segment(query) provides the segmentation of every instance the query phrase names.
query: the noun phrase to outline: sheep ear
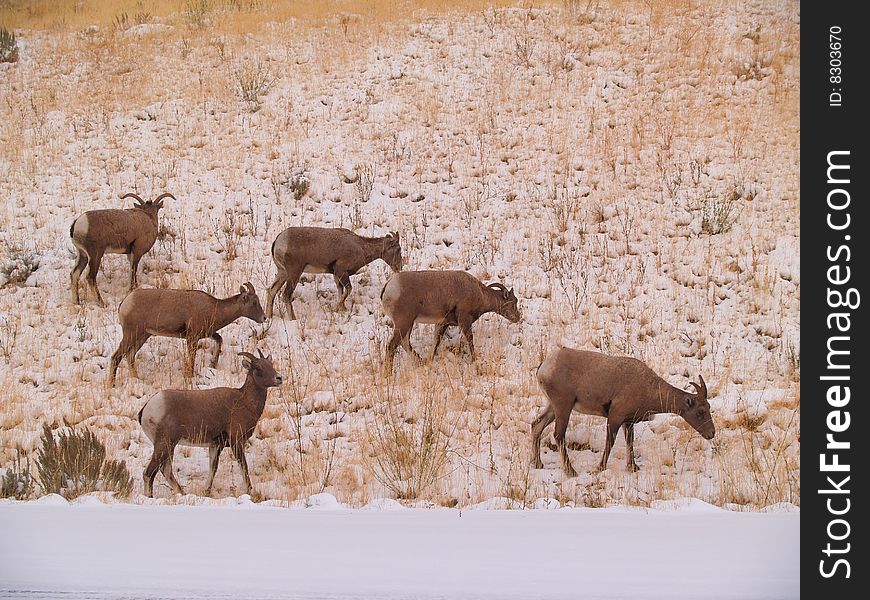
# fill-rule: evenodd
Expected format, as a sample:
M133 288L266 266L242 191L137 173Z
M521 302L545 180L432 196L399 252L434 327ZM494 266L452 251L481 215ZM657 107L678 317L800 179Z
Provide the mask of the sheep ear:
M687 407L690 408L694 407L696 403L696 401L695 397L691 396L689 396L687 400Z
M243 285L244 286L240 286L239 290L243 297L243 298L247 298L248 294L248 292L247 288Z
M243 358L242 362L242 366L245 370L249 370L252 368L252 364L250 360L246 358Z

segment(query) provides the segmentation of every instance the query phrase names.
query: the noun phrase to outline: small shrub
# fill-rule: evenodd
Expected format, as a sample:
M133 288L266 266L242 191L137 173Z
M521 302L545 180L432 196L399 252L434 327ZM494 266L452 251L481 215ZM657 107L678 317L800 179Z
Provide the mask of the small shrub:
M187 0L185 10L185 14L192 29L202 29L208 25L208 16L212 9L211 0Z
M531 66L536 43L534 39L526 32L523 33L515 38L515 50L516 65L528 68Z
M237 86L237 92L241 100L248 102L251 112L256 112L262 107L261 97L267 94L278 80L269 67L260 61L254 63L247 63L236 70L235 75Z
M18 319L4 316L0 320L0 354L8 365L15 349L19 332L19 327L20 323Z
M15 34L4 28L0 28L0 63L6 62L11 63L17 62L19 58L19 51Z
M434 497L435 487L444 476L450 462L454 437L458 424L458 419L449 415L445 406L446 390L431 376L419 380L418 397L403 409L401 400L390 382L384 382L378 391L379 398L375 399L373 415L366 420L370 446L366 460L375 478L398 499L415 499L423 497Z
M722 198L715 196L705 196L701 206L702 218L702 231L707 234L712 235L727 233L733 226L736 222L737 218L736 212L737 204L740 198L740 194L736 189L733 189Z
M13 466L6 468L5 472L0 480L0 498L14 498L20 500L25 499L31 496L33 492L33 478L30 469L30 460L22 461L23 454L19 448L16 452L16 458Z
M374 183L374 171L370 164L362 164L357 166L355 183L357 200L364 203L369 201L372 195Z
M127 497L132 493L133 485L133 480L124 462L119 460L108 460L104 462L102 469L102 475L103 489L114 492L121 497Z
M310 178L304 173L299 173L291 176L288 182L288 186L293 194L294 199L298 202L306 195L310 188L311 182Z
M41 438L41 447L37 453L37 468L39 479L45 493L55 493L70 499L96 491L114 492L120 496L128 496L132 490L133 483L125 464L121 461L105 460L106 448L93 432L88 428L78 431L68 428L59 432L56 439L48 425L43 425L43 434Z
M35 252L18 249L11 249L6 258L0 262L0 287L4 287L7 285L19 285L24 283L40 266L40 258Z

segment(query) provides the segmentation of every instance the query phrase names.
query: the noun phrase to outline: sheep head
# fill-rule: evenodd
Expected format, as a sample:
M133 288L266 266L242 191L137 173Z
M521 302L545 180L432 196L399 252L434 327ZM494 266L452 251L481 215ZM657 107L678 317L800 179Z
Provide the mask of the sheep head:
M267 357L258 349L259 358L248 352L240 352L238 355L243 357L242 364L243 368L246 369L258 387L264 388L280 386L283 382L283 377L275 372L271 356Z
M511 322L515 323L519 322L521 318L521 314L518 307L518 300L514 293L514 289L509 289L500 283L492 283L487 286L488 289L492 290L498 294L498 307L495 312L503 316Z
M699 375L699 383L690 382L690 385L695 388L696 394L686 393L685 404L685 408L678 414L706 439L711 440L715 435L715 426L712 419L708 397L707 387L703 377Z
M381 258L389 265L393 272L400 272L403 266L403 262L398 232L393 232L384 237L384 246Z
M241 304L241 315L258 323L264 323L267 319L254 288L251 283L248 282L240 287L240 293L237 297Z

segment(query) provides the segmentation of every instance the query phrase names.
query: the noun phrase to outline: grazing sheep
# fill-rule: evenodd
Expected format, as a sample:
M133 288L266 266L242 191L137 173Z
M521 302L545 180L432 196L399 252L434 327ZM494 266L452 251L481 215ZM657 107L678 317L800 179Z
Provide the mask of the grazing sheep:
M242 366L248 373L241 388L218 388L199 390L164 390L151 397L139 412L138 420L143 430L154 446L153 454L143 474L145 495L152 497L155 475L160 470L175 493L184 494L174 475L172 465L174 450L177 445L208 447L210 472L204 495L210 495L221 452L227 446L231 448L241 468L247 493L251 494L252 488L244 450L264 410L268 388L280 386L283 380L274 370L271 357L264 357L260 351L258 358L247 352L238 353L243 357Z
M402 256L398 233L392 233L383 237L368 238L360 236L344 228L290 227L279 234L272 245L271 253L278 270L277 278L268 290L266 313L268 319L272 317L274 298L285 283L285 299L292 319L296 319L292 304L292 295L303 272L312 273L332 273L341 296L336 307L343 311L345 301L351 290L350 277L358 272L361 268L377 259L381 259L389 265L395 273L402 269Z
M572 411L607 418L606 446L597 470L604 471L619 428L623 427L627 445L627 468L637 471L633 449L634 423L651 419L658 413L677 413L706 439L712 439L716 433L707 398L707 388L702 376L698 383L690 382L698 393L692 394L670 385L639 360L628 357L614 357L596 352L560 347L550 353L538 368L537 379L549 402L547 408L536 418L531 427L532 453L535 468L543 468L540 453L540 441L544 429L555 420L555 441L561 456L562 467L569 478L577 475L570 463L565 443L565 434Z
M405 271L393 275L381 291L381 298L385 313L393 321L393 334L387 346L386 355L387 367L391 366L394 355L400 343L409 354L415 354L410 344L410 333L415 323L436 323L433 352L433 358L447 327L453 325L459 326L467 342L472 362L476 359L472 330L473 323L483 315L490 312L497 313L516 324L521 318L517 298L512 290L499 283L485 285L473 276L463 271Z
M255 290L249 282L240 287L240 293L225 299L218 299L204 292L195 290L151 289L138 289L128 294L119 307L119 319L122 327L123 335L120 345L112 356L109 377L109 387L114 384L115 375L122 356L126 356L132 376L138 377L135 364L135 354L148 338L154 335L186 339L187 356L184 367L187 375L193 374L197 344L200 339L211 337L216 343L216 348L211 364L212 368L216 368L223 340L217 331L241 317L245 317L259 323L265 322L266 318Z
M80 304L78 282L85 265L89 267L87 281L100 306L105 306L96 284L96 278L103 255L107 253L127 255L131 266L130 289L134 289L137 284L137 269L142 256L152 248L158 233L158 212L163 206L163 198L175 198L171 193L163 193L154 200L144 201L135 193L128 193L121 196L121 200L131 196L135 201L134 207L129 209L107 209L87 211L75 219L70 228L70 236L77 251L77 262L70 275L72 295L74 304Z

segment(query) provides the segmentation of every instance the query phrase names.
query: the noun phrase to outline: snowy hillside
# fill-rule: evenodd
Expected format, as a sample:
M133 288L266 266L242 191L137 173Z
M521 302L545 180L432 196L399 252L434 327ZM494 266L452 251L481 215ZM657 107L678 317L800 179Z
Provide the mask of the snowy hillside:
M649 505L686 496L738 511L800 501L799 4L756 0L737 3L602 2L595 14L572 1L476 10L410 11L388 18L347 2L349 13L321 19L273 20L267 11L214 8L198 22L190 11L148 17L145 23L19 31L20 61L0 66L0 467L9 467L19 447L34 458L43 424L89 426L106 445L111 458L125 461L136 482L130 502L144 503L141 474L153 448L135 419L146 398L162 389L242 384L238 351L271 352L286 383L271 395L247 452L257 498L286 504L326 491L351 508L388 496L415 506L465 507L489 500L531 507L543 497L567 506ZM433 361L419 366L400 350L393 375L384 373L382 355L390 330L378 298L390 270L378 261L355 277L346 313L333 311L338 296L330 276L305 276L295 295L296 322L279 315L263 327L244 320L223 329L224 348L217 370L207 367L212 343L202 345L193 382L183 380L179 340L152 337L138 354L139 380L122 363L115 389L106 389L108 360L121 338L116 308L126 293L130 267L123 256L106 256L97 282L109 308L70 302L69 277L74 261L68 227L86 209L130 206L118 196L131 190L149 199L169 190L158 242L142 261L139 285L201 289L225 297L250 280L263 300L276 272L268 251L277 233L292 225L344 226L366 236L399 231L407 269L461 269L516 289L523 318L517 325L490 314L475 324L478 364L471 364L454 328ZM565 478L547 430L542 470L531 469L529 429L545 402L533 372L556 343L641 358L673 385L684 389L702 373L708 383L717 436L708 443L677 416L661 416L636 428L639 473L627 472L621 435L604 475L592 473L604 445L604 419L574 415L568 430L569 453L579 478ZM195 496L206 487L207 450L179 447L174 463L181 483ZM214 485L216 498L240 495L241 473L227 452ZM158 475L154 503L200 503L194 496L174 497ZM433 326L416 326L411 344L425 355L431 349ZM735 559L751 565L754 545L735 550ZM717 514L716 528L751 523ZM615 515L636 527L636 512ZM551 536L547 543L581 543Z

